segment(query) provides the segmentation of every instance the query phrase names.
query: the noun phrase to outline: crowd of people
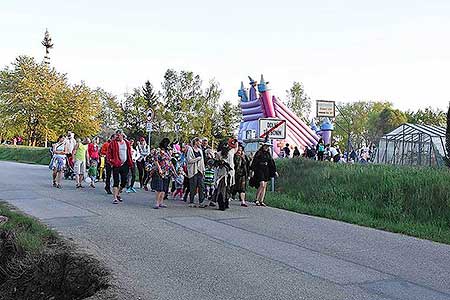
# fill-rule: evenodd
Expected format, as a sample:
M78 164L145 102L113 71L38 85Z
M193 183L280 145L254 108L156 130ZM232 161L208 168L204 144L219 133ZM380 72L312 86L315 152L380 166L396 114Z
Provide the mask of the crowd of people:
M151 148L143 136L136 142L132 139L128 140L122 130L117 130L110 138L101 144L98 137L92 138L76 139L72 132L60 136L52 148L52 157L49 167L52 171L53 187L62 188L62 178L74 178L76 189L84 189L86 184L91 188L96 188L97 183L103 181L105 193L112 195L112 204L123 203L122 193L136 193L135 180L137 175L142 192L155 191L154 209L166 208L165 200L169 197L186 202L189 207L217 207L221 210L229 209L229 200L239 199L241 207L248 207L246 196L247 185L257 188L255 201L256 206L266 206L264 199L268 181L277 176L276 167L270 151L271 142L264 142L252 158L245 154L243 145L234 138L225 139L214 149L210 146L207 138L194 138L191 143L181 144L171 141L167 138L162 139L157 148Z
M300 152L297 146L294 147L292 157L290 153L292 149L288 143L281 149L280 158L290 158L301 157L314 160L323 161L328 161L338 163L356 163L365 164L373 162L374 158L375 150L375 146L371 145L368 147L363 147L359 149L352 149L349 154L347 151L341 152L339 146L333 143L331 144L325 144L323 140L324 139L320 139L315 147L305 146L303 153Z

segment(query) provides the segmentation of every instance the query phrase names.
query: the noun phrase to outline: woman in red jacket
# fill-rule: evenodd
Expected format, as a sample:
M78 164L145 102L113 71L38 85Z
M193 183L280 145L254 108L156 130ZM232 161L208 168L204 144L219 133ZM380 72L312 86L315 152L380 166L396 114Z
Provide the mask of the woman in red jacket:
M120 130L116 130L116 138L110 142L108 149L107 160L112 167L113 179L113 204L117 204L123 200L120 195L122 190L126 187L127 183L127 179L129 170L133 165L130 143L124 138L124 133Z

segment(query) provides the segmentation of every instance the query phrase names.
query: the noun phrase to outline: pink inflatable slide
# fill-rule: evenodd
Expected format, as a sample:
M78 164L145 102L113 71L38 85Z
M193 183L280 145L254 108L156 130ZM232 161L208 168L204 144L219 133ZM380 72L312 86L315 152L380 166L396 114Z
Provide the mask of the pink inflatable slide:
M253 132L257 135L259 132L259 124L258 119L263 118L276 118L286 120L287 125L286 132L286 139L282 141L282 144L288 143L292 147L297 146L302 151L306 146L315 147L320 137L284 104L278 99L275 96L271 97L267 85L262 75L259 84L250 77L250 99L247 95L247 91L241 82L241 89L237 92L241 99L240 103L242 108L243 120L240 125L238 137L240 141L245 140L248 136L249 131ZM277 141L274 141L274 152L277 157L280 152ZM256 88L256 84L258 88L259 96L257 98Z

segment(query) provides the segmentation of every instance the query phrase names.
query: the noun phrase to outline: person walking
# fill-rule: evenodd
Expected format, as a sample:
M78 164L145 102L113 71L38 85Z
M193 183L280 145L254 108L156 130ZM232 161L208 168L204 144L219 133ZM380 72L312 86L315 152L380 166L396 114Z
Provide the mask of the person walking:
M100 158L99 143L99 138L97 137L96 136L88 146L88 152L90 160L89 161L89 171L88 173L91 179L90 187L95 188L95 183L97 179L97 171Z
M192 147L189 147L187 154L187 171L189 180L190 190L190 198L189 207L195 207L194 198L198 190L199 198L199 207L203 208L206 207L203 203L204 199L204 173L205 169L203 156L201 146L201 142L199 137L193 139L192 143Z
M133 163L132 160L131 147L129 142L124 138L123 130L117 130L116 132L115 139L110 142L108 149L107 161L108 161L112 168L113 180L113 204L117 204L123 201L121 195L122 190L126 187L129 169L131 168Z
M53 153L51 162L49 166L52 171L52 177L53 187L62 188L61 184L61 180L62 176L65 166L66 161L67 145L65 142L65 138L62 134L58 139L58 142L53 145Z
M68 130L67 137L65 140L65 146L66 150L67 162L72 169L74 166L73 152L77 143L77 142L74 137L74 133Z
M264 202L267 184L270 179L277 176L276 167L275 163L269 150L272 145L273 144L267 141L262 144L260 149L256 152L251 165L251 169L253 170L254 174L253 183L258 187L256 195L256 205L265 207L266 205Z
M152 187L156 192L156 202L153 208L155 209L164 208L168 208L164 203L164 198L165 194L168 190L170 176L176 176L176 171L175 171L171 161L171 157L168 151L168 149L170 142L169 138L164 138L159 145L159 152L157 152L154 161L154 172L151 183Z
M146 182L149 175L149 174L146 170L145 165L147 156L150 155L150 147L146 142L145 138L141 137L138 144L137 145L136 149L139 154L139 156L136 162L137 169L138 169L140 188L143 189L143 188L147 191L148 189L145 183Z
M284 157L286 158L290 158L290 148L288 143L286 143L284 148L283 149L284 153Z
M235 183L232 188L232 194L238 194L239 198L241 202L241 206L248 207L245 200L245 196L247 184L247 179L249 175L249 160L244 151L244 147L241 145L239 145L236 154L234 155Z
M324 142L322 138L320 138L316 147L317 156L319 161L323 161L324 160L325 146Z
M130 139L129 143L130 143L132 158L133 165L130 169L130 170L127 182L128 183L126 193L136 193L136 191L134 188L135 179L136 173L136 164L137 160L140 156L140 155L136 149L134 147L134 140L132 139Z
M293 153L293 157L296 158L300 157L300 152L297 146L295 146L294 149Z
M74 164L74 168L76 183L76 188L83 188L82 183L84 178L86 174L86 162L90 160L88 152L88 145L90 142L89 138L85 138L82 143L80 139L77 140L77 144L74 149L73 156L75 160Z
M104 158L105 174L105 190L107 194L112 194L111 189L111 181L112 167L110 163L107 158L108 154L109 146L112 141L115 140L116 136L114 133L113 135L111 135L110 139L103 144L100 151L103 158Z

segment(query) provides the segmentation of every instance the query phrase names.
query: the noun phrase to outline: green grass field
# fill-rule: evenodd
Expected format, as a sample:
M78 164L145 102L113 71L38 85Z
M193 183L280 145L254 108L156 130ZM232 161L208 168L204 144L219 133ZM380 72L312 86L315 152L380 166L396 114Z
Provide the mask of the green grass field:
M51 230L34 219L12 210L5 204L0 203L0 215L8 217L9 221L1 225L0 226L0 230L12 231L15 233L17 240L17 244L23 249L28 252L35 252L41 250L49 239L53 238L57 235Z
M276 182L276 193L267 193L266 202L271 206L301 213L324 217L375 228L400 233L450 244L450 171L446 169L420 168L379 165L346 165L298 159L279 160L277 164L280 177ZM254 191L250 191L250 199L254 198Z
M0 160L15 161L20 162L37 164L48 165L50 161L50 156L48 148L39 147L17 146L12 146L0 145Z

